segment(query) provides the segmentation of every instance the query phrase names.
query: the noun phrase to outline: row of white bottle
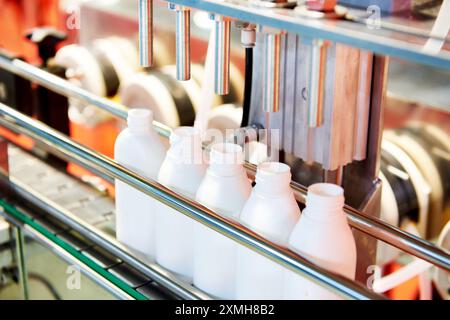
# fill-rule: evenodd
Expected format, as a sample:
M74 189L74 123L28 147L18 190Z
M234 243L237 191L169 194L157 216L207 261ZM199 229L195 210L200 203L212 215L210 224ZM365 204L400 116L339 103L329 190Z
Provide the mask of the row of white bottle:
M307 198L307 207L300 220L300 211L289 185L291 178L290 167L281 163L264 163L258 166L256 177L256 185L253 190L243 167L243 154L241 146L225 143L216 144L211 147L209 166L204 165L200 134L194 128L182 127L174 130L170 139L171 146L166 155L164 146L151 127L151 113L147 110L134 109L129 112L128 128L122 132L116 143L116 161L151 179L157 178L160 183L182 195L195 200L228 219L241 223L276 244L287 247L325 268L353 279L356 265L356 249L353 237L342 208L344 203L342 188L329 184L310 185ZM232 299L334 299L335 295L292 272L261 256L197 222L118 181L116 193L117 236L119 240L170 270L216 298Z
M206 172L206 166L203 160L203 153L200 135L198 131L191 127L181 127L174 130L170 137L171 146L161 167L158 177L158 181L170 189L190 199L195 199L195 195ZM155 255L158 263L168 269L180 276L186 281L191 282L194 268L193 262L194 248L194 228L195 222L179 212L162 204L157 214L156 250Z
M280 246L287 246L289 236L300 218L300 210L290 187L291 176L290 167L281 163L268 162L258 165L256 176L256 184L251 195L242 210L240 223L269 240ZM239 245L237 260L236 299L282 299L284 287L283 282L285 268L245 247Z
M156 200L133 188L120 180L116 179L115 183L116 217L116 239L139 253L148 259L153 259L155 250L155 219L159 204ZM115 143L114 152L115 160L122 165L146 178L156 180L161 165L166 155L166 148L158 135L153 129L152 123L153 119L151 111L143 109L131 109L128 113L127 124L127 128L122 131L117 138Z

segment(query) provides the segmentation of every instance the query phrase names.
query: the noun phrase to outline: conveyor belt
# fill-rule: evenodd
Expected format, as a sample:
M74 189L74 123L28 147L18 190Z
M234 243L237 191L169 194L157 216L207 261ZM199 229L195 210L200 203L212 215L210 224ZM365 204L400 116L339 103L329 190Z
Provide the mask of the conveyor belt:
M33 189L36 195L43 200L49 200L60 206L85 222L109 234L114 234L114 202L109 196L54 168L35 157L15 147L10 145L9 150L10 175L11 179ZM88 239L54 217L39 210L19 210L30 220L45 228L48 232L64 242L81 255L94 263L105 271L117 278L141 295L149 299L179 299L179 297L157 283L147 276Z
M84 183L66 174L61 172L35 157L15 147L10 145L8 149L10 172L10 176L21 183L32 189L43 198L53 202L68 210L84 221L109 233L113 233L111 224L114 220L114 202L109 196L98 191Z

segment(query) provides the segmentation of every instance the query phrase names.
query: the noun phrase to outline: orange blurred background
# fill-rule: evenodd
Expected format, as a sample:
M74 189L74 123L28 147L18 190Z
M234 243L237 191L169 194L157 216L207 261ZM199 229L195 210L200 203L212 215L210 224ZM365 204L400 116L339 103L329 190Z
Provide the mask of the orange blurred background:
M63 20L59 11L59 0L0 0L0 46L14 53L21 55L29 62L38 63L37 49L35 46L24 39L24 33L31 28L39 26L51 26L61 30L63 25Z

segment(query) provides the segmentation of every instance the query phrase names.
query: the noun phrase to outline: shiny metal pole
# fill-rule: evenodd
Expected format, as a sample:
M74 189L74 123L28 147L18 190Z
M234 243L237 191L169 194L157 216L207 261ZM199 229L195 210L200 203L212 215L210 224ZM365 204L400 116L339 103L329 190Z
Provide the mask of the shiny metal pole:
M194 300L205 300L212 299L208 295L196 288L174 276L169 272L155 263L142 260L121 244L114 238L95 227L87 223L66 209L55 203L50 203L40 197L36 191L12 177L10 180L12 189L23 199L46 211L59 220L84 236L95 244L103 248L116 257L133 267L178 296L183 299Z
M351 226L373 237L416 257L420 258L433 264L445 270L450 271L450 254L445 250L426 240L422 239L391 225L386 222L357 210L345 204L344 211ZM294 193L296 200L301 203L305 203L307 188L291 181L291 187ZM254 178L256 170L256 166L252 164L246 163L245 166L248 176Z
M169 2L169 9L176 12L176 74L177 80L184 81L189 80L191 77L190 45L190 9L186 7L175 5Z
M177 11L176 18L176 22L177 26L176 30L177 34L177 46L176 50L177 54L177 79L183 81L191 79L190 60L190 10L185 8Z
M281 42L281 34L277 33L268 33L264 35L265 39L265 59L263 69L263 81L264 85L263 92L263 108L265 112L279 112L280 90L280 64Z
M224 95L228 94L230 89L229 86L230 54L230 43L231 21L229 18L221 16L216 15L214 16L215 24L215 70L215 92L219 95Z
M50 90L70 98L73 98L91 105L94 105L103 110L108 112L121 119L126 120L128 108L118 103L91 93L59 77L18 59L11 60L4 57L0 56L0 68L22 77L28 80L36 83ZM169 137L171 129L167 126L154 120L153 125L160 135L167 137Z
M125 119L127 118L127 108L124 106L107 99L91 93L61 78L23 61L18 59L10 60L4 57L0 56L0 68L1 68L30 81L34 82L48 89L67 97L74 98L86 103L94 105L120 118Z
M18 131L46 145L50 149L64 153L74 161L102 172L122 181L195 220L250 249L291 270L308 278L319 285L324 286L339 295L347 298L360 299L379 299L383 297L375 294L366 288L344 277L337 275L319 267L289 250L282 248L259 236L243 226L228 220L195 202L179 195L154 181L145 179L120 165L113 160L75 142L45 125L22 114L0 103L0 123L7 127L14 127Z
M139 0L139 43L140 59L140 63L142 67L151 67L153 64L153 0Z

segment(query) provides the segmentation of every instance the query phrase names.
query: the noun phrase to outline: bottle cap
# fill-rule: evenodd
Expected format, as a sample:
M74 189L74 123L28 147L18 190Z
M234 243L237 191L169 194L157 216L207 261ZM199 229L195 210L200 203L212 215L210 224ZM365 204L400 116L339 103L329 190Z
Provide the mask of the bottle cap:
M153 116L152 111L148 109L138 108L133 108L128 111L128 115L127 122L129 128L150 128L153 121Z

